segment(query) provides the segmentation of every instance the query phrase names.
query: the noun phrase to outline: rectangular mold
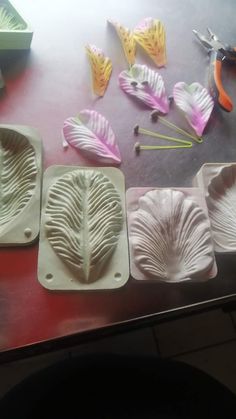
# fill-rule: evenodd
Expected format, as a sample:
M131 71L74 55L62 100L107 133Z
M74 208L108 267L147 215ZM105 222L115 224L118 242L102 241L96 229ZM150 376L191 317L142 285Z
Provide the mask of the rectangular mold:
M18 12L8 0L0 0L0 50L8 50L29 49L30 47L33 35L33 31L25 20L21 16Z
M129 265L125 202L125 187L123 174L118 168L103 167L51 166L46 170L44 175L41 224L38 263L38 280L46 288L52 290L62 290L80 291L114 289L122 287L129 280ZM112 253L107 254L106 249L112 249Z
M0 246L28 245L37 239L39 233L40 215L41 193L42 163L42 144L41 139L37 131L31 127L14 125L0 125L0 144L1 200L0 227Z
M131 188L126 192L128 224L128 230L130 254L131 275L137 280L152 280L162 282L175 283L192 280L193 281L204 281L215 277L217 273L217 268L215 259L210 231L210 223L208 217L206 204L200 188L157 188L145 187L143 188ZM203 253L201 261L192 250L192 259L202 266L196 269L194 273L191 267L187 268L185 263L179 263L179 253L171 255L172 241L177 244L181 234L176 233L172 234L172 230L165 218L169 208L172 208L172 203L176 201L176 208L183 208L175 218L175 210L172 215L175 222L179 220L183 223L182 214L186 213L186 217L185 221L186 225L185 230L182 236L186 239L178 249L184 248L188 250L191 245L191 238L196 240L196 246L203 240L209 246L207 253L204 253L205 249L199 248ZM144 197L146 193L151 191L155 193L151 198ZM175 269L173 261L175 258L179 265L176 271L171 270ZM190 211L197 213L192 218L187 216ZM194 229L200 233L194 237L192 233ZM169 236L164 243L163 239L168 231ZM205 233L203 239L201 235L201 227ZM178 227L181 233L181 222ZM198 228L200 221L204 223ZM189 230L189 236L184 233ZM161 214L158 221L157 214ZM186 208L184 202L188 201ZM194 218L195 224L191 223ZM168 201L170 205L168 209ZM142 204L140 201L142 197ZM167 252L166 249L171 250Z
M236 253L236 212L235 208L236 196L236 162L230 163L207 163L202 166L196 175L193 180L193 185L202 189L206 200L211 226L214 243L215 251L221 253Z

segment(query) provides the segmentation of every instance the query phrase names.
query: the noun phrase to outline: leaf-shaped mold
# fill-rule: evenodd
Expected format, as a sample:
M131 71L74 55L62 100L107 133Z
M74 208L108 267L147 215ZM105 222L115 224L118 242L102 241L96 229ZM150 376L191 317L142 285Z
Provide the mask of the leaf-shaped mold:
M0 236L3 234L17 216L19 216L26 207L33 195L36 184L37 166L35 152L33 147L25 136L13 130L1 128L0 135Z
M141 65L135 64L130 70L126 71L122 71L119 76L119 83L121 88L127 93L131 95L136 97L143 102L152 109L156 109L164 114L168 113L169 109L169 102L166 93L163 78L159 75L157 71L152 70L145 65Z
M24 30L26 27L26 25L16 19L18 18L12 14L8 9L6 6L0 6L0 30L6 30L10 31L19 30Z
M198 136L201 136L209 119L214 106L213 100L207 90L201 84L196 82L189 85L183 82L179 82L175 84L173 91L173 95L175 102L178 107L184 114L189 123L192 127Z
M214 262L213 248L210 231L209 223L203 211L193 200L186 198L183 192L167 189L162 190L153 190L148 192L139 199L139 209L133 213L130 228L130 241L135 264L141 272L143 272L147 278L168 282L178 282L188 280L202 279L207 275L213 266Z
M155 63L159 67L166 65L166 37L165 30L164 26L161 21L150 17L145 19L135 28L134 33L135 39L147 53Z
M218 175L211 179L208 188L208 194L206 198L210 218L213 237L217 251L232 252L236 252L236 164L223 167L220 171Z
M94 45L87 45L86 48L90 63L92 75L93 90L95 94L99 96L103 96L107 87L111 75L112 69L112 63L110 59L106 57L102 50Z
M121 200L119 194L109 178L98 171L92 170L74 170L61 177L50 187L45 212L47 220L45 224L47 238L56 253L76 276L80 282L89 283L96 281L101 273L104 264L108 262L112 254L116 247L122 227L123 221Z
M119 164L121 160L120 152L116 141L114 133L109 123L104 116L93 110L82 110L77 117L70 117L64 121L63 131L64 139L65 139L64 146L68 144L76 148L87 157L104 163Z
M115 28L118 35L122 44L123 49L128 63L129 65L133 65L135 63L136 43L134 37L133 32L119 23L115 21L111 20L108 20L108 24L109 22Z

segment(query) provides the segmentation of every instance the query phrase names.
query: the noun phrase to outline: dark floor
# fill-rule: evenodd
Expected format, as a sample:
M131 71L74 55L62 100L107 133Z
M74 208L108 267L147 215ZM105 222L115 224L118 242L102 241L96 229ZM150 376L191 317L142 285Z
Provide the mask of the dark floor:
M5 364L0 366L0 397L17 383L33 372L43 368L57 361L80 354L99 352L126 354L149 354L163 357L164 358L174 358L185 362L201 369L216 378L223 383L236 394L236 312L225 313L220 308L206 313L196 314L177 320L166 322L156 326L138 330L103 339L94 343L86 344L75 347L53 354L35 357L28 360Z

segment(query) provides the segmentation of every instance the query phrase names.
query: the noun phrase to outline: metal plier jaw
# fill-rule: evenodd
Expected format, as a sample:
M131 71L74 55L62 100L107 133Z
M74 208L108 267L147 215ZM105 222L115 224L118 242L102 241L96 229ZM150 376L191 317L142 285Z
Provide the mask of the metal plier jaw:
M213 97L225 111L230 112L233 108L233 104L231 99L225 91L222 84L221 73L222 75L222 63L225 59L230 62L236 63L236 48L230 46L223 43L218 39L217 35L212 32L210 28L207 28L208 34L208 38L197 31L193 29L193 32L198 39L201 43L208 51L210 55L210 66L208 79L210 92Z

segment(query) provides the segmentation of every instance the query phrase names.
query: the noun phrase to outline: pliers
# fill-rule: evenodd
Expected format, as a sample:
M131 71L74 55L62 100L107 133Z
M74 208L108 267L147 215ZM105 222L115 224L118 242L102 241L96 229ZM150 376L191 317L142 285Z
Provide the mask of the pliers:
M207 48L210 55L210 66L208 79L209 87L210 92L213 98L218 102L222 109L228 112L231 112L233 108L233 104L231 99L225 91L222 82L221 78L222 66L222 62L225 60L229 62L234 62L236 65L236 48L222 43L214 33L208 28L207 29L210 38L208 38L197 31L193 29L193 32L205 48Z

